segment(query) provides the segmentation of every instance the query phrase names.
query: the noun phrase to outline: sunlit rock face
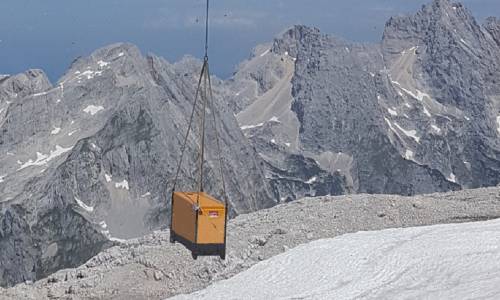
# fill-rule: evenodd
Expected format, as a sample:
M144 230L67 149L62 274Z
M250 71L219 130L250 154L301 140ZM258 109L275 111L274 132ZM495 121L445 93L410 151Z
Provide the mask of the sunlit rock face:
M168 226L170 204L169 197L182 143L191 112L198 73L201 67L198 61L187 58L173 65L154 55L144 57L134 45L116 44L98 50L88 57L78 59L58 82L51 85L42 71L34 70L16 76L0 78L0 249L0 285L7 285L40 278L56 270L81 264L117 239L141 236L156 228ZM215 79L216 109L211 109L208 114L206 163L204 175L205 189L218 198L223 199L219 164L211 114L216 114L220 135L224 170L232 215L250 212L275 205L274 197L264 175L263 162L242 134L232 113L219 99L220 80ZM199 129L196 125L188 141L185 160L180 171L179 189L193 190L197 188Z
M284 201L306 195L318 195L344 193L390 193L406 195L497 185L500 179L500 165L498 160L500 127L499 90L500 71L499 24L497 18L489 18L484 26L479 25L469 11L461 4L443 0L425 6L415 14L391 18L387 23L381 44L357 44L323 34L318 29L295 25L271 44L258 46L251 58L241 66L229 85L233 90L229 101L240 104L233 106L243 132L253 143L268 165L268 178L279 194L279 200Z

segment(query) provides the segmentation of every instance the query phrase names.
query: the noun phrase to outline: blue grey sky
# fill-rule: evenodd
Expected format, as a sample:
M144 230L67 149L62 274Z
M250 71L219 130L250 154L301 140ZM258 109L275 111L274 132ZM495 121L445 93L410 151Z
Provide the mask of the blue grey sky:
M40 68L46 71L52 81L56 81L68 67L73 59L82 55L87 55L97 48L116 42L130 42L135 44L145 53L151 52L162 56L171 61L176 61L187 53L200 58L203 54L203 24L205 0L0 0L0 74L15 74L30 68ZM430 0L211 0L212 14L211 51L212 68L219 77L226 78L230 76L239 62L248 57L253 46L268 41L293 24L302 24L319 27L323 32L356 41L375 42L380 40L384 25L389 16L414 12ZM480 21L489 16L500 16L500 0L464 0L463 2Z

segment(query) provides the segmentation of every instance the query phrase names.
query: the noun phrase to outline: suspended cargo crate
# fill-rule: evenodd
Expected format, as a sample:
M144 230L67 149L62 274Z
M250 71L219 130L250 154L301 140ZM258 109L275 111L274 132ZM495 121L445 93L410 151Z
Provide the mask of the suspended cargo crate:
M218 255L224 259L225 257L226 215L226 209L224 203L203 192L174 192L172 204L172 219L171 242L177 241L181 243L192 252L193 258L197 258L198 255Z
M194 260L200 255L219 256L224 260L226 253L226 233L228 213L228 201L225 186L223 164L219 135L217 128L216 107L214 103L208 59L208 23L209 1L207 0L205 55L197 87L193 106L187 130L181 150L181 153L172 189L171 204L170 241L174 243L178 241L191 251ZM176 188L190 132L192 131L195 113L201 109L200 128L200 143L198 192L177 191ZM206 137L205 130L207 108L211 112L216 141L218 158L220 166L220 175L222 191L224 202L217 200L204 192L204 185L205 143ZM199 99L201 107L197 107Z

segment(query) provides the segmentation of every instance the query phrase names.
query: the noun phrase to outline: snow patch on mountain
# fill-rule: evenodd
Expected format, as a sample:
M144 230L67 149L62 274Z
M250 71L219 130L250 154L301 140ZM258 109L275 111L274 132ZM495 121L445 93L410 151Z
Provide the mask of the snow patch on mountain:
M115 187L118 189L122 189L129 190L129 184L127 180L122 180L124 181L115 183Z
M403 128L398 124L394 122L394 123L389 120L390 119L384 118L389 127L397 136L401 138L400 134L399 136L399 131L403 132L406 136L411 138L415 140L418 143L420 143L420 138L421 137L417 136L417 131L415 130L407 130Z
M397 87L398 87L407 94L411 96L413 98L418 100L419 101L424 101L422 100L426 97L430 98L429 94L423 92L417 89L414 90L416 90L416 94L410 90L406 88L403 87L399 82L393 81L392 82L392 83L397 85Z
M65 153L70 151L74 147L65 148L58 145L57 144L54 151L51 150L49 154L45 154L38 152L36 153L37 157L35 161L31 160L30 158L24 165L21 161L21 167L17 170L22 170L29 167L34 166L39 166L46 165L52 160Z
M278 117L274 116L269 120L269 122L273 122L280 123L280 121Z
M80 207L89 213L92 213L94 210L94 208L85 204L85 203L78 198L76 197L74 197L75 200Z
M414 159L414 155L413 151L412 151L408 149L407 149L405 153L405 158L408 160L412 160Z
M401 127L399 124L395 123L394 124L395 126L407 136L413 139L418 143L420 143L420 138L421 137L417 136L417 131L415 130L407 130Z
M33 97L37 97L46 95L50 92L39 92L41 93L37 93L33 94Z
M103 68L109 65L109 62L106 62L102 60L99 60L97 63L100 68Z
M469 48L472 48L470 44L462 38L460 40L461 44L462 43Z
M88 80L92 79L96 76L100 76L102 75L102 71L97 71L87 70L80 74L77 79L82 79L82 76L85 76Z
M256 128L261 127L265 124L263 123L258 123L260 124L252 125L245 125L240 127L242 131L243 130L253 129Z
M305 182L308 184L312 184L317 181L317 177L316 176L311 178L307 181Z
M441 134L441 128L440 128L437 126L433 124L434 125L431 125L432 128L435 132L439 134L440 132Z
M104 174L106 182L108 182L108 183L112 181L112 175L105 174L105 176Z
M102 106L89 105L83 110L84 112L89 114L93 116L94 115L98 113L100 111L104 110L104 107Z
M388 108L389 115L390 114L393 116L398 116L398 114L396 110L394 109L396 108Z
M429 117L433 117L432 116L425 106L424 105L423 110L424 114Z
M102 221L98 224L102 227L100 228L107 229L108 226L106 222L104 221Z
M57 135L61 130L62 129L58 127L54 127L54 128L51 132L52 135Z
M452 173L448 176L447 180L451 181L451 182L455 183L457 182L456 179L456 175L453 173Z

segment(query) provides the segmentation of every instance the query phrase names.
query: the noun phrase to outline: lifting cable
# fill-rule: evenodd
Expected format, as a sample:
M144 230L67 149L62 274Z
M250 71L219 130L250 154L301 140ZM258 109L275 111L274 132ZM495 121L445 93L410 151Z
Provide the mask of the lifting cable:
M214 99L210 74L209 68L208 51L209 25L209 0L207 0L206 4L205 52L203 64L197 86L194 102L189 121L188 129L184 138L183 144L181 148L181 156L178 163L172 191L172 195L175 192L184 155L186 150L189 134L193 128L193 122L199 98L202 98L202 108L200 124L201 143L200 152L200 170L198 186L199 192L197 198L197 208L199 208L199 194L204 191L203 180L203 173L205 150L205 133L206 121L205 123L207 104L213 116L213 122L215 133L218 156L222 183L223 195L227 213L228 209L228 198L226 193L226 189L224 175L223 163L221 151L220 138L218 130Z

